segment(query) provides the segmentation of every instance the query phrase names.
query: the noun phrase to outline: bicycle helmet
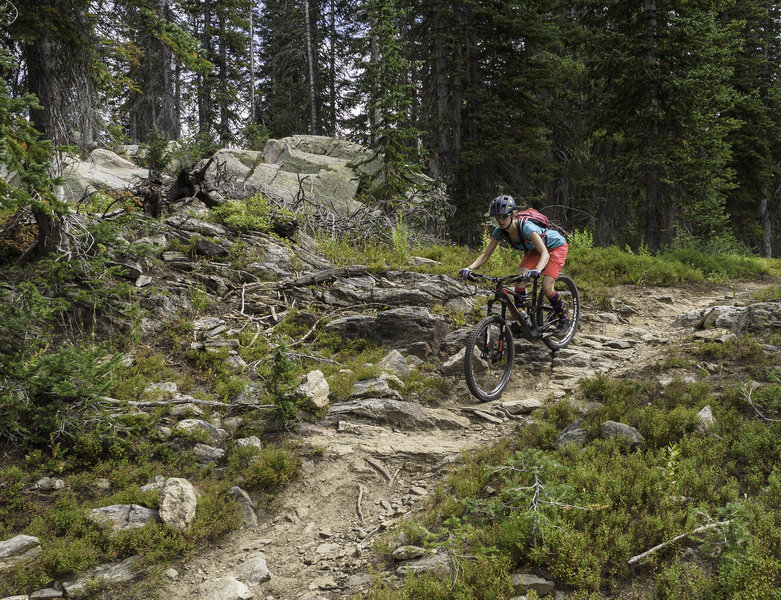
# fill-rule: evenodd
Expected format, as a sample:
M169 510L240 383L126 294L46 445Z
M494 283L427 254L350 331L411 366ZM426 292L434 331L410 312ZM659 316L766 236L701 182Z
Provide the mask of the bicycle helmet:
M491 217L495 217L507 215L512 215L516 209L516 204L511 195L502 195L493 199L490 205L489 214Z

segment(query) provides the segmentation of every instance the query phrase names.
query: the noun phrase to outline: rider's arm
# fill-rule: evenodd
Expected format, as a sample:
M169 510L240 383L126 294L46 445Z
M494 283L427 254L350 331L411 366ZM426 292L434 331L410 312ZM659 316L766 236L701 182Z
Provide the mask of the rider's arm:
M545 243L539 234L534 231L531 235L531 240L534 244L535 248L540 255L540 257L536 269L541 272L549 262L550 255Z
M468 267L470 270L474 270L478 268L482 265L489 259L499 242L495 239L491 238L486 248L476 260Z

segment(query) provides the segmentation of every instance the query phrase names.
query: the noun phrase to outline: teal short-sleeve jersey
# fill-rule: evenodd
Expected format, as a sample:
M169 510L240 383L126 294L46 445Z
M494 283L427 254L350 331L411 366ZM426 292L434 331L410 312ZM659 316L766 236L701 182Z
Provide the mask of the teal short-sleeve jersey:
M514 249L521 250L534 250L535 248L531 238L533 232L539 233L549 250L562 246L567 242L560 233L552 229L545 229L528 220L523 223L522 239L516 242L509 242ZM496 227L491 234L493 239L500 242L503 237L502 232L500 227Z

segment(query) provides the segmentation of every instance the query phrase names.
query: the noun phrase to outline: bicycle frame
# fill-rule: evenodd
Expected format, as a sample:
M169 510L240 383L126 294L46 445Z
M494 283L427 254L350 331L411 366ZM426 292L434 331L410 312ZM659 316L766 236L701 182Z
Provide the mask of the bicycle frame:
M523 337L530 341L542 339L542 334L534 321L525 310L520 311L517 309L508 289L503 286L507 282L515 283L524 279L520 276L514 276L499 278L492 278L476 274L472 275L491 281L496 284L493 297L489 299L487 306L487 313L492 314L493 305L498 301L501 305L501 311L500 316L507 322L507 315L508 309L513 321L519 324L521 328ZM529 307L533 314L537 301L539 280L535 278L532 282L532 289L531 293L532 305Z

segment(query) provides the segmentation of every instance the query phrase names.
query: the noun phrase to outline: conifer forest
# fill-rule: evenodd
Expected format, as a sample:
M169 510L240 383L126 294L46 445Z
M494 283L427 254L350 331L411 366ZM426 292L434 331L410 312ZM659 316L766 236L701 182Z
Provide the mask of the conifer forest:
M195 142L204 156L226 145L259 150L265 140L297 134L335 136L359 142L374 150L385 168L384 201L404 192L414 171L422 171L445 187L455 211L444 215L454 242L479 245L482 219L491 197L509 192L522 204L534 204L569 230L590 230L597 244L656 251L683 246L778 257L781 235L781 2L767 0L227 0L0 0L1 63L0 110L5 161L35 162L34 150L67 146L83 151L125 143L146 143L157 137ZM17 198L17 203L41 209L39 194Z

